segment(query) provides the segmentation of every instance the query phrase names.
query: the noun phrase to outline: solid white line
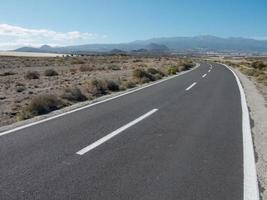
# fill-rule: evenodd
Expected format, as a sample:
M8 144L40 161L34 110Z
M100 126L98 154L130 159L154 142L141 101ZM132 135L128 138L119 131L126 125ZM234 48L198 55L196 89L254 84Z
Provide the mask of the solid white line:
M17 131L33 126L38 124L46 122L50 120L54 119L79 111L102 103L116 99L121 97L138 91L144 89L161 83L177 77L185 74L199 67L201 65L198 63L195 65L197 66L192 69L180 74L175 75L147 85L143 86L140 87L121 94L104 100L87 105L76 109L65 112L60 114L43 119L35 122L30 123L25 125L19 126L13 129L1 132L0 131L0 136L1 136Z
M158 109L154 109L150 111L136 119L125 125L109 134L100 139L88 146L82 149L75 154L82 155L97 147L102 144L109 140L115 136L129 128L134 125L158 111Z
M202 78L205 78L207 74L203 74L205 75L202 75Z
M194 82L194 83L190 85L190 86L186 88L186 92L187 91L189 90L197 84L197 82Z
M238 77L234 71L226 65L223 66L227 67L234 75L239 88L241 98L242 116L242 122L243 144L243 171L244 169L243 176L243 188L243 199L246 200L259 200L259 193L255 161L253 143L250 124L250 120L249 113L246 101L245 93Z

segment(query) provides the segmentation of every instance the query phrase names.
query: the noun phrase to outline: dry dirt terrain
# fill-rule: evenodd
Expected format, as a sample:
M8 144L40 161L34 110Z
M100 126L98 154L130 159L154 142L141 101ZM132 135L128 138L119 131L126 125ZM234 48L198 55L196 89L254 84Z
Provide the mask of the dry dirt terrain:
M25 119L70 105L80 101L90 100L105 94L134 87L140 84L160 79L164 76L172 74L185 69L184 65L189 61L176 57L140 57L121 55L114 55L110 56L106 55L104 56L60 57L26 57L0 56L0 126L11 124L17 121Z

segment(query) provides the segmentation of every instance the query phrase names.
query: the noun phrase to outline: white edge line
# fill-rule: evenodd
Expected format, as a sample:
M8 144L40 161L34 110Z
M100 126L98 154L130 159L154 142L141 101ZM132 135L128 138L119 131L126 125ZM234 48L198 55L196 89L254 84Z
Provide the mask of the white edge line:
M205 74L201 76L203 77L201 78L205 78L207 75L207 74Z
M257 177L255 159L254 152L253 143L250 124L250 120L249 113L247 105L245 93L240 81L238 77L234 71L228 66L224 64L223 65L231 71L234 75L239 88L241 98L242 116L242 122L243 144L243 165L244 175L243 192L243 200L259 200L259 193Z
M158 109L154 109L150 111L134 120L123 126L116 130L105 136L93 143L84 148L77 152L75 154L82 155L90 151L104 143L117 135L122 132L134 125L148 117L154 113L158 111Z
M192 71L192 70L196 69L201 65L198 63L195 64L197 65L193 68L183 73L172 76L150 84L143 86L140 87L116 96L100 101L72 110L66 112L50 117L34 122L30 123L25 125L19 126L13 129L1 132L0 131L0 136L1 136L17 131L33 126L39 124L46 122L50 120L58 118L63 116L69 114L85 109L102 103L113 100L126 95L133 93L138 91L152 86L158 84L185 74Z
M187 86L186 91L188 91L189 90L197 84L197 82L192 83L188 88Z

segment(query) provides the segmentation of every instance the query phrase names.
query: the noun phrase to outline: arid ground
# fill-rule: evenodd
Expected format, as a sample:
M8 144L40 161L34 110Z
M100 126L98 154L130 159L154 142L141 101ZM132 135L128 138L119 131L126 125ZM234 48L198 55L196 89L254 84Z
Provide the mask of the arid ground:
M176 57L155 57L115 55L110 56L106 55L104 56L63 57L22 57L0 56L0 126L11 124L19 120L30 118L36 115L43 114L62 107L73 104L80 101L89 100L105 94L134 87L139 84L145 83L160 79L164 76L174 74L178 71L186 70L184 66L189 61Z

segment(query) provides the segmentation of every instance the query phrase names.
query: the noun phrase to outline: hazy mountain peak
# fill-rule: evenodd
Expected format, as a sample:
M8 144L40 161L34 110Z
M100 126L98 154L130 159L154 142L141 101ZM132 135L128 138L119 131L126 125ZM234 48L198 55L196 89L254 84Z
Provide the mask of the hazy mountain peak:
M43 45L39 48L45 50L53 48L51 46L47 45Z
M258 53L267 52L267 41L236 37L226 38L222 38L210 35L199 35L201 36L189 37L169 37L156 38L145 40L140 40L128 43L112 44L91 44L74 46L60 47L52 47L48 45L44 45L40 48L24 47L16 50L16 51L45 52L57 53L94 52L108 52L113 50L129 52L142 49L146 49L151 52L182 52L191 51L200 52L204 53L209 51L222 52L235 52Z

